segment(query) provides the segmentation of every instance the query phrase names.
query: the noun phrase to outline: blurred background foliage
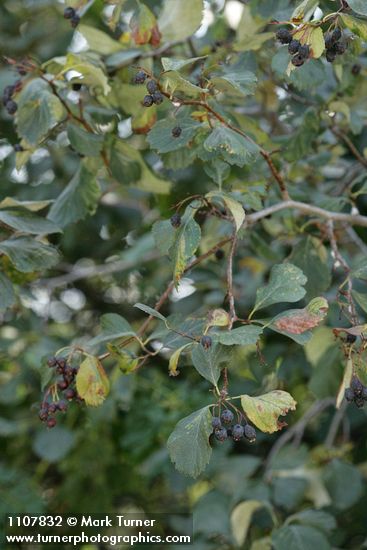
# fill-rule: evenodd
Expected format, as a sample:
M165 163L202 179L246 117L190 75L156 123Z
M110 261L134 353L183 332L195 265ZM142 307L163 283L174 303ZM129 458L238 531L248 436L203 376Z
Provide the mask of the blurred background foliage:
M96 213L64 228L63 234L48 238L61 252L61 261L54 269L28 274L19 272L2 256L2 268L16 286L18 303L2 315L0 334L0 462L1 512L42 512L183 511L193 511L197 550L236 548L230 516L236 505L252 499L266 504L253 514L249 534L242 547L260 550L273 548L367 548L366 509L367 501L366 412L350 407L344 414L338 433L332 437L331 426L336 413L333 404L345 366L345 358L329 329L318 327L311 342L304 347L277 334L268 335L261 344L262 362L254 348L237 350L230 370L230 386L232 395L282 388L292 393L299 406L288 420L292 427L316 404L320 409L305 427L301 423L270 464L266 460L281 435L259 434L257 444L215 445L210 465L198 481L189 480L175 471L166 453L166 440L178 420L210 401L209 384L187 365L181 365L179 378L167 375L167 355L159 354L134 376L123 375L112 361L105 366L112 383L111 393L103 406L96 410L74 405L53 430L46 430L39 420L40 380L47 357L76 340L80 346L98 332L99 318L105 313L118 312L137 328L144 316L131 306L136 302L153 304L172 276L169 262L161 259L150 232L153 223L172 214L171 206L189 195L208 192L214 185L198 161L173 171L179 158L164 163L150 149L143 134L131 139L160 177L173 183L170 194L151 193L122 184L111 192L107 181L101 180L102 194ZM327 128L324 113L332 100L345 130L351 130L354 144L361 152L367 148L366 109L366 58L364 44L359 45L360 76L350 73L357 60L354 51L346 55L340 79L325 63L321 79L309 89L286 83L273 62L277 47L272 40L247 53L246 65L256 72L259 82L256 93L235 116L265 146L284 148L292 197L334 210L342 210L346 204L356 204L362 214L367 214L366 194L352 195L351 181L362 187L365 170ZM248 312L253 304L256 289L266 278L270 267L288 257L309 276L307 299L324 292L333 302L342 275L333 271L329 248L318 256L320 233L313 227L306 228L311 242L307 248L302 220L287 213L268 220L242 238L235 261L234 280L239 311ZM80 156L62 143L63 135L55 134L33 152L27 165L16 169L13 145L19 142L13 122L3 108L0 125L0 200L10 196L19 200L51 200L58 196L79 167ZM20 59L30 55L42 63L78 46L79 37L62 16L64 3L53 0L2 0L0 7L0 55ZM287 17L297 4L286 0L228 2L206 1L206 23L197 35L174 51L180 57L211 53L219 58L233 39L240 41L238 26L243 5L258 17ZM164 314L205 315L208 309L224 305L226 262L210 258L185 278L180 289L163 309ZM228 183L240 181L247 211L262 205L268 178L267 167L260 161L250 168L232 168ZM128 30L124 20L113 32L107 27L103 1L93 1L82 22L120 40ZM365 229L340 235L341 247L352 267L365 260ZM230 225L210 218L202 221L202 252L230 231ZM99 117L121 122L131 114L122 99L99 107ZM129 82L134 71L128 67L111 72L111 85L117 92L121 82ZM15 81L14 71L5 64L0 69L0 89ZM271 530L293 525L289 540L269 539ZM340 326L339 309L334 302L328 318L328 326ZM324 13L338 8L338 1L320 1ZM159 14L161 1L146 0L145 4ZM84 91L86 104L96 107L96 102ZM123 8L130 13L135 2L128 0ZM158 116L163 119L170 109L166 104ZM346 104L349 110L348 122L342 118ZM363 293L364 282L356 282L356 289ZM118 264L110 273L97 271ZM306 545L293 546L299 536Z

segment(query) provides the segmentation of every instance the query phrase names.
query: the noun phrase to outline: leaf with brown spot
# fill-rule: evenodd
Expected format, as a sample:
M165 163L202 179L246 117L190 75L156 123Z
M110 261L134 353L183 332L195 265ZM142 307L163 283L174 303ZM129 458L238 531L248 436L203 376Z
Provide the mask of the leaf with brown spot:
M157 24L157 21L152 11L144 4L139 4L139 6L132 16L130 23L130 27L132 31L132 36L136 45L142 45L150 43L151 45L155 46L159 45L161 37Z
M319 297L313 299L305 308L288 310L278 315L274 318L269 326L271 329L272 325L277 329L292 334L301 334L319 325L320 323L325 317L328 311L328 304L325 298Z
M287 424L285 422L279 420L279 416L285 416L289 410L295 410L296 406L296 402L289 393L281 390L275 390L257 397L252 397L248 395L241 395L241 405L246 415L251 422L263 432L272 433L281 429Z

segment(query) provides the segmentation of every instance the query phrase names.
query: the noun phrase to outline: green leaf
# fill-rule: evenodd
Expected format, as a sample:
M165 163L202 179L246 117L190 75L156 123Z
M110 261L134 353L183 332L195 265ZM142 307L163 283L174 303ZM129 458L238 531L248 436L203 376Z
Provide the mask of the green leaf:
M18 207L23 208L32 212L36 212L45 208L51 204L52 200L27 201L18 200L12 197L7 197L0 202L0 209L5 208Z
M283 264L278 264L272 267L268 285L257 290L256 297L256 303L251 315L259 309L262 309L276 303L285 302L296 302L303 298L306 292L303 286L307 282L307 278L299 268L288 262Z
M89 26L81 23L78 27L78 32L81 33L86 40L88 44L90 50L94 51L103 55L109 55L120 51L124 48L121 43L117 41L112 39L108 34L94 27Z
M20 237L6 240L0 242L0 251L7 256L19 271L24 272L28 272L41 271L49 268L55 265L59 260L59 255L57 250L51 246L27 237Z
M363 311L367 313L367 293L362 293L355 291L357 290L352 290L352 295L354 299L357 303L363 310Z
M33 450L39 458L48 462L51 463L57 462L63 459L74 446L76 443L76 438L73 432L66 428L57 426L51 430L47 430L43 429L37 433L33 442Z
M79 153L86 156L96 157L99 156L103 146L104 137L101 135L93 134L85 130L80 126L73 123L68 123L67 130L68 138L72 147Z
M357 13L362 15L367 16L367 5L365 1L366 0L348 0L348 4L350 8Z
M101 327L102 331L100 335L97 336L88 342L88 346L94 346L101 343L108 341L114 340L126 336L136 336L135 332L127 321L121 316L117 314L111 313L110 314L106 314L101 317Z
M137 303L133 306L143 311L149 315L159 319L165 323L166 323L166 318L160 313L154 309L144 304L138 303Z
M26 84L19 97L18 104L17 123L19 135L27 141L31 145L37 145L46 134L60 121L64 118L66 114L63 106L59 99L53 94L50 86L43 80L36 78Z
M263 331L262 327L254 325L247 325L240 327L236 328L229 331L215 332L212 333L213 339L218 342L225 346L229 345L238 345L242 346L251 345L255 345L259 339Z
M328 542L324 534L313 527L300 525L291 525L289 526L285 526L277 530L272 533L272 543L274 550L291 550L289 549L306 550L331 550L331 546Z
M98 184L96 180L95 174L91 173L83 162L67 186L51 207L48 217L54 222L63 227L84 218L88 215L92 215L96 210L101 192Z
M221 125L214 129L207 138L204 143L204 147L208 152L217 154L223 157L226 162L237 165L241 167L254 161L255 161L259 153L259 147L251 141L231 129Z
M347 14L341 14L342 20L346 27L354 34L360 37L363 41L367 41L367 21L364 19L360 19Z
M213 343L209 349L205 349L202 345L198 343L195 346L192 352L192 357L193 365L200 375L210 382L216 387L223 367L223 363L227 362L229 358L228 350L219 344Z
M173 243L169 251L169 255L173 264L173 275L174 281L177 286L188 263L196 251L200 243L201 235L201 230L199 225L193 218L197 209L190 205L189 205L182 219L180 227L176 231Z
M208 405L179 421L169 438L167 444L170 457L176 468L181 473L194 478L198 477L208 464L212 453L212 449L209 443L209 437L212 432L211 420L212 416Z
M156 123L147 135L147 139L151 147L161 153L165 153L177 150L178 149L187 145L194 136L201 124L189 117L186 117L175 120L171 119L162 120ZM176 138L172 136L172 129L177 126L180 127L182 131L179 137Z
M206 196L209 200L216 197L222 200L225 205L232 215L234 220L237 232L241 229L242 226L245 219L245 212L242 204L230 195L226 193L220 192L215 192L215 191L207 194Z
M96 406L101 406L109 392L109 381L105 372L100 362L97 357L87 356L80 365L76 378L76 386L79 396L85 400L86 405L97 407Z
M319 0L303 0L295 9L292 14L291 19L296 21L308 20L311 16L315 10L319 3Z
M204 5L203 4L203 0L185 0L184 2L175 0L164 0L163 9L158 21L158 26L161 32L164 41L181 41L191 36L199 27L202 21Z
M2 273L0 271L0 312L4 312L8 308L12 306L16 301L15 295L11 281Z
M309 487L309 483L307 479L300 477L291 477L291 473L290 476L284 477L279 477L275 478L272 484L273 488L273 500L276 505L287 510L291 510L296 508L303 502L306 491Z
M306 509L291 516L287 518L287 523L293 523L291 522L299 523L313 527L327 534L336 529L337 525L335 518L330 514L326 512L319 510Z
M323 477L325 485L329 493L333 503L333 506L339 510L345 510L351 507L361 498L362 494L363 481L362 476L358 469L350 464L334 458L325 470Z
M295 410L296 406L296 403L290 394L284 391L279 390L275 390L257 397L252 397L248 395L241 395L241 404L244 411L249 420L257 426L262 432L272 433L281 429L286 425L286 423L278 420L279 416L285 416L289 410Z
M107 77L101 68L87 61L81 56L75 54L69 53L66 58L66 62L59 74L62 75L70 71L75 71L81 74L80 81L88 87L90 92L96 95L107 95L111 90Z
M307 236L300 241L293 249L290 258L291 263L299 267L307 278L305 286L307 298L312 298L326 291L329 287L331 283L331 271L328 264L328 253L322 242L318 239L311 236Z
M256 500L246 500L246 501L239 503L232 511L230 519L231 523L232 533L237 545L241 548L245 541L246 540L252 517L255 512L264 506L264 503Z
M164 71L178 71L183 68L194 63L199 60L207 58L207 56L201 56L197 57L185 59L164 57L161 58L161 61Z
M61 232L61 229L56 224L49 220L40 217L28 210L19 208L7 208L3 209L0 209L0 221L12 228L20 232L38 235L43 235Z
M245 96L254 94L257 82L257 78L255 74L247 70L240 72L229 69L223 74L214 75L211 79L212 84L219 90L228 94Z
M172 97L174 96L176 92L182 92L186 95L194 97L199 96L203 93L210 91L206 88L202 88L199 86L195 85L188 80L184 78L176 71L170 71L164 72L160 79L162 89Z
M302 122L297 131L293 133L292 138L287 141L284 155L287 160L291 161L303 159L312 149L314 141L318 136L320 127L320 118L315 109L308 109L305 114Z

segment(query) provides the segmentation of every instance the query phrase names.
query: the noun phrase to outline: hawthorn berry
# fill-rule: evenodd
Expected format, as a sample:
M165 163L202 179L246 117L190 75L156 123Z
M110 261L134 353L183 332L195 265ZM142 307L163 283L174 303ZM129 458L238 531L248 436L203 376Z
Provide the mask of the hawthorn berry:
M66 7L64 11L64 18L67 19L72 19L76 14L75 9L72 7Z
M212 339L210 336L206 335L202 336L202 337L200 342L202 346L205 350L208 350L212 345Z
M299 67L303 65L305 61L305 57L298 53L292 57L291 61L294 66Z
M160 105L163 101L164 98L162 94L158 91L157 91L153 93L151 97L152 97L153 101L156 105Z
M355 397L358 397L362 395L363 387L363 385L357 376L353 376L351 381L350 386L354 393Z
M306 44L299 46L298 54L304 58L305 59L307 59L309 57L310 53L310 49L308 45Z
M50 403L49 407L48 409L49 413L55 413L57 409L57 407L56 403Z
M228 439L228 434L226 428L222 427L214 431L214 433L215 437L218 441L223 442Z
M233 426L232 431L232 437L234 441L239 441L243 438L244 434L244 428L241 424L237 424Z
M341 55L344 54L347 48L347 43L345 42L337 42L334 47L337 55Z
M352 389L350 388L346 388L345 391L344 396L346 400L346 401L351 402L355 401L354 400L354 393Z
M134 83L137 84L143 84L145 81L147 77L147 75L144 71L141 71L137 72L134 78Z
M364 401L363 397L355 397L354 402L358 409L359 408L363 408L365 403L365 399Z
M351 344L355 342L357 338L355 335L351 334L347 334L346 341L349 344Z
M15 144L14 147L14 151L16 152L20 152L24 151L24 147L23 149L22 145L18 144Z
M58 390L59 388L62 391L67 389L69 385L67 381L66 380L62 380L57 383Z
M16 68L17 71L20 76L25 76L27 73L27 71L23 65L18 65Z
M54 357L52 357L48 359L47 364L50 368L52 368L56 366L57 364L57 359Z
M334 29L331 35L331 39L334 43L339 41L342 35L341 29L338 27Z
M229 409L225 409L221 414L221 420L224 424L228 424L232 423L234 418L234 414Z
M332 34L330 33L326 33L324 36L324 40L326 49L328 50L332 48L334 44L334 39L333 41Z
M75 91L80 91L82 87L82 84L80 83L73 83L72 86L72 90Z
M154 102L153 100L153 96L151 95L145 95L145 97L143 99L143 106L147 107L151 107L152 106Z
M13 85L9 85L4 88L3 93L2 100L4 105L8 104L7 103L12 97L15 91L15 86Z
M61 400L57 403L57 408L59 411L64 412L67 410L68 406L68 405L65 401Z
M52 428L56 426L57 422L55 418L53 417L49 417L51 418L48 418L47 422L47 426L48 428Z
M246 438L249 442L254 442L256 439L256 430L251 425L247 424L246 424L244 428L244 434Z
M170 222L173 227L176 228L180 227L181 223L181 217L179 213L175 213L170 219Z
M76 397L76 391L71 388L70 388L65 391L64 395L67 400L70 401Z
M156 81L154 80L149 80L146 86L147 90L150 93L148 94L153 94L158 90L158 86Z
M351 69L351 73L355 76L358 76L360 73L362 68L360 64L354 64Z
M39 412L39 417L41 421L46 421L48 418L48 409L44 408L41 408Z
M212 421L211 422L213 429L218 429L222 427L221 421L219 417L212 417Z
M289 43L288 48L288 52L293 55L299 51L301 45L299 41L294 39Z
M79 25L80 21L80 16L76 14L71 18L70 23L72 28L76 28Z
M276 38L283 44L289 44L292 40L292 36L289 30L284 28L280 28L276 33Z
M5 106L7 111L10 115L14 115L16 112L18 108L18 106L16 102L12 100L8 100L10 101L7 101Z
M225 255L223 250L222 249L218 249L217 251L216 249L215 256L217 260L222 260L224 258L224 254Z
M180 137L180 136L182 132L182 128L178 126L177 126L173 128L171 133L174 138L176 138Z
M333 63L335 61L336 57L336 52L330 49L326 51L326 60L331 63Z

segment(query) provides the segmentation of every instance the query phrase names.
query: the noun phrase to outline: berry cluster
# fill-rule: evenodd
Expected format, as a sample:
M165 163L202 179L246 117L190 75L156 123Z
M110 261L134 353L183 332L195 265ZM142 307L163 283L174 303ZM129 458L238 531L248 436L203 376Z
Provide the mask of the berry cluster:
M345 390L345 397L346 401L350 402L354 402L357 407L362 408L367 400L367 387L362 384L362 383L356 375L354 375L351 380L350 387Z
M237 442L245 438L247 440L252 443L256 440L256 430L246 422L243 426L241 423L234 423L234 415L231 410L225 408L219 417L215 416L212 417L212 424L214 437L219 441L223 442L229 438L233 438L233 441Z
M67 7L64 11L64 18L71 21L70 22L72 28L76 28L80 22L80 17L77 13L75 9L72 7Z
M17 83L15 84L6 86L3 91L2 101L8 113L8 114L13 115L16 113L18 106L16 102L12 99L17 90Z
M159 90L157 82L152 79L147 82L146 87L148 94L144 96L142 103L144 107L150 107L154 104L159 105L162 103L164 98L162 94ZM134 84L143 84L149 76L143 71L136 72L134 79Z
M75 378L78 371L77 368L70 366L65 358L61 358L51 357L47 363L49 367L55 369L55 373L57 376L57 380L51 387L53 395L57 395L58 390L59 391L63 392L63 396L66 400L56 400L49 401L50 389L46 392L45 398L41 404L39 412L39 417L42 422L46 422L48 428L53 428L57 422L54 415L57 411L64 412L66 411L68 406L67 401L78 400L76 401L81 401L75 388Z
M288 51L292 57L291 61L294 66L299 67L303 65L310 55L310 48L307 44L302 45L299 40L293 39L291 32L287 29L282 28L277 31L276 36L279 41L283 44L288 44Z
M331 32L326 33L324 37L326 50L326 57L327 61L331 63L335 61L337 55L341 55L344 54L347 48L347 43L343 36L341 31L339 27L337 27Z

